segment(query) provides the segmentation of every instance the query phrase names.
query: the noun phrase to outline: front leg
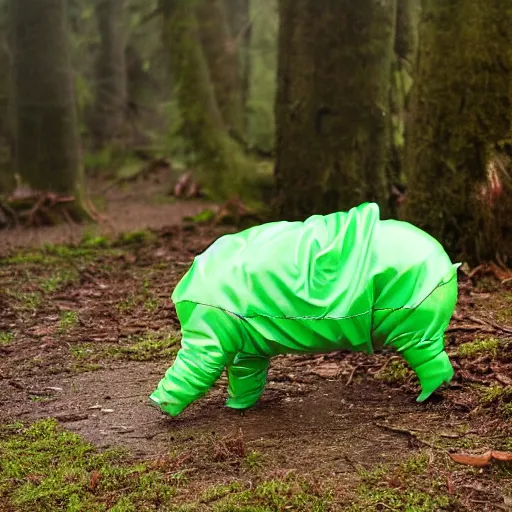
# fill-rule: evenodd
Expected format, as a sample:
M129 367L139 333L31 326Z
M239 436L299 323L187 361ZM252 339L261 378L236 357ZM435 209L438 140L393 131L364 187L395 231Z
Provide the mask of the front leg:
M225 367L231 363L237 351L238 325L238 320L232 318L222 311L211 307L188 303L180 303L177 308L179 318L182 322L182 344L175 361L149 398L160 407L162 411L172 416L177 416L189 405L207 393L219 378Z

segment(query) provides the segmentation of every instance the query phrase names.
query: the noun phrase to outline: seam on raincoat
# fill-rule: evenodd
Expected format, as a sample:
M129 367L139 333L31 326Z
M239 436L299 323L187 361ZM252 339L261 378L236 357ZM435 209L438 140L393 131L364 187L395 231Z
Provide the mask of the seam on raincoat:
M280 320L313 320L317 321L326 320L346 320L361 317L379 311L389 311L393 312L405 310L412 311L416 310L419 306L431 296L435 291L457 279L457 275L456 273L447 281L441 282L418 303L413 306L409 307L404 306L396 308L372 308L364 312L352 315L336 317L334 316L293 316L293 317L264 314L244 315L229 310L220 306L213 305L185 299L177 302L174 304L185 303L189 303L217 309L229 314L236 316L242 320L246 320L258 318L266 318Z

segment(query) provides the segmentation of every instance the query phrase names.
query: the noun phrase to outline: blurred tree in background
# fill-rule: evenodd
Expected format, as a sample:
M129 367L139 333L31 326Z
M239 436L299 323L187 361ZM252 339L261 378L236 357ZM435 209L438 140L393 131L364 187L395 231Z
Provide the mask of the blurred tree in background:
M250 49L253 21L251 18L251 4L250 0L225 0L224 5L224 9L226 13L233 43L233 48L238 58L242 91L242 101L245 106L247 103L249 91L251 63L250 54Z
M12 35L13 85L13 102L14 108L16 169L23 181L36 190L72 195L79 199L82 195L82 167L80 157L77 115L69 50L69 39L65 0L9 0L9 6Z
M7 2L0 2L0 68L2 72L0 75L0 192L13 186L13 178L12 173L9 173L9 167L11 163L13 150L13 122L11 82L12 56L8 39L8 27Z
M114 142L123 135L127 106L127 91L125 53L125 43L124 28L126 24L125 19L125 0L96 0L95 10L100 38L99 49L96 62L94 115L91 125L91 130L94 134L95 146L100 147Z
M244 129L244 108L242 82L242 77L237 49L237 43L233 34L224 0L205 0L199 3L197 11L199 23L199 33L203 51L207 61L210 77L213 87L217 104L227 129L239 137L243 137Z
M279 72L276 108L277 134L276 173L279 211L288 218L303 218L313 213L325 213L349 208L363 201L377 201L386 215L388 193L385 167L389 138L389 94L391 67L393 56L396 4L394 0L329 1L317 2L310 0L280 0Z
M449 2L441 0L425 0L420 28L419 55L406 151L406 165L409 185L409 198L405 214L407 219L425 229L445 244L451 253L475 261L501 253L504 259L510 258L512 246L510 236L511 214L506 221L506 226L499 227L506 220L493 218L493 209L511 201L510 184L506 195L497 196L498 188L497 179L506 183L510 181L510 167L504 160L498 157L497 150L501 142L510 139L512 106L511 101L512 71L512 3L499 0L456 0Z

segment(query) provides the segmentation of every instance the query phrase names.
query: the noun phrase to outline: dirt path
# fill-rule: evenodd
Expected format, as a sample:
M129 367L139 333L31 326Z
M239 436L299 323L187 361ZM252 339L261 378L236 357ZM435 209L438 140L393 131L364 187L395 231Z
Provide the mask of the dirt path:
M179 345L179 325L169 298L173 287L188 267L192 258L221 233L219 229L175 226L91 246L70 247L58 246L15 253L0 262L0 415L4 424L54 417L65 427L100 447L126 446L137 459L155 460L163 456L173 457L174 470L187 475L187 484L181 491L182 500L195 499L207 486L238 482L251 488L253 480L266 481L292 472L327 483L337 497L329 507L314 510L348 510L352 503L360 503L358 510L508 510L512 496L512 472L506 467L479 471L452 463L448 452L482 452L488 449L512 450L510 415L512 363L510 336L512 293L499 288L490 291L474 288L470 282L462 283L460 304L450 331L449 348L458 373L454 382L425 405L414 402L418 390L414 375L392 354L370 356L340 353L310 357L291 356L274 359L264 397L254 409L241 413L225 408L225 379L206 397L193 405L177 419L168 418L150 405L147 398L170 363ZM185 211L197 211L201 204L156 206L128 221L128 212L118 226L161 227L171 218L178 222ZM373 475L380 463L385 466L385 495L363 495L359 489L362 468ZM187 510L309 510L293 505L291 509L269 504L262 508L218 508L202 503ZM424 497L416 504L407 493L407 488ZM397 467L409 468L406 476L394 472ZM420 454L425 454L425 466L417 467ZM432 501L438 494L446 501Z
M68 224L33 228L18 228L1 231L0 255L5 254L17 248L39 246L44 244L67 243L78 243L85 233L114 236L122 232L146 229L159 229L169 226L182 224L184 218L194 216L207 208L213 208L212 204L204 200L175 201L172 197L166 193L166 185L164 179L157 175L149 182L145 181L128 184L121 189L113 188L102 193L106 186L103 182L95 183L91 186L90 194L94 197L101 197L101 213L105 216L105 220L99 224L72 225Z

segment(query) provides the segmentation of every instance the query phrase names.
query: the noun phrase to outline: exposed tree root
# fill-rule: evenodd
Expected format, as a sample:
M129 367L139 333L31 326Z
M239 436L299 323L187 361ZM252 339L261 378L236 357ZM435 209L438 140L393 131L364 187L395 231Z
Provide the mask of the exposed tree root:
M63 222L71 225L86 220L100 222L106 220L98 212L89 199L81 200L71 195L61 195L51 192L40 192L20 185L8 198L0 201L0 228L17 227L15 226L36 227L57 224Z

